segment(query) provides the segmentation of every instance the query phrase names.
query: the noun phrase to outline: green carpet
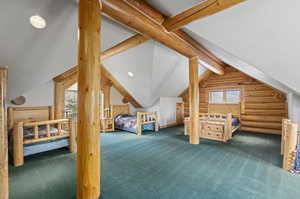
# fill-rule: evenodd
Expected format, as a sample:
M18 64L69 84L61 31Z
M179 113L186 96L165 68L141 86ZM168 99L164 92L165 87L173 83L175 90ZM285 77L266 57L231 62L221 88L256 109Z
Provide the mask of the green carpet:
M183 127L175 127L162 130L156 133L152 132L143 136L137 136L133 134L124 132L108 133L101 134L102 165L101 188L103 199L234 199L292 199L300 197L300 177L292 174L281 169L280 144L280 137L277 136L238 132L229 143L223 143L201 139L200 145L189 145L187 137L183 136ZM75 173L75 154L70 154L66 149L62 149L31 156L25 159L25 166L18 168L10 167L10 199L75 199L76 178Z

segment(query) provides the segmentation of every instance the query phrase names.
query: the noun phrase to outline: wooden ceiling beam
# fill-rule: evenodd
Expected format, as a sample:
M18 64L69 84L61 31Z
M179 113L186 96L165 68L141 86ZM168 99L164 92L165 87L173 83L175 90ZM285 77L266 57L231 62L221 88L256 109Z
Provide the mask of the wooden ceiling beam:
M215 69L214 72L221 75L224 74L223 64L220 64L220 62L217 62L209 57L202 51L196 48L190 43L186 41L181 37L176 34L171 32L167 32L163 26L159 24L156 20L160 18L159 16L152 19L148 18L150 14L146 15L141 12L135 8L131 7L128 3L122 1L114 0L106 0L103 4L103 12L110 18L120 23L124 24L142 34L147 35L153 39L165 45L183 55L187 57L194 57L196 56L200 58ZM153 12L151 10L147 12Z
M165 29L160 25L154 22L146 16L130 6L126 3L122 1L116 0L107 0L103 2L103 13L113 20L120 23L125 25L132 29L145 35L147 35L153 39L158 41L181 54L187 57L193 57L197 55L192 48L187 43L183 41L175 35L171 33L165 31Z
M136 108L142 108L142 105L138 103L132 95L124 88L112 74L101 64L101 80L104 78L110 81L111 81L113 87L117 89L119 93L123 95L123 97L126 97L131 104ZM78 75L78 66L76 66L55 77L53 79L56 83L65 82L69 85L75 83ZM67 81L65 80L71 80L70 83Z
M127 50L143 43L149 40L150 39L140 34L137 34L133 36L116 45L109 49L102 52L100 58L101 56L101 61L102 61L114 55L118 54Z
M209 51L202 45L195 40L188 34L182 30L180 29L178 30L172 31L175 35L179 37L183 40L187 42L197 51L199 59L207 63L212 63L213 61L219 64L215 64L211 66L214 67L213 73L214 71L218 74L223 75L223 67L227 65ZM127 3L139 11L143 13L149 17L155 22L159 24L162 24L167 18L166 16L158 11L146 2L142 0L125 0Z
M194 21L199 19L216 13L233 6L245 1L246 0L208 0L195 6L183 12L169 18L165 20L163 24L165 28L169 31L173 31L178 29Z
M106 50L100 54L101 61L102 61L114 55L118 54L127 50L143 43L149 40L150 39L140 34L137 34L133 36L110 48ZM64 73L57 76L53 78L54 81L59 82L65 80L66 76L70 76L72 72L73 73L77 73L78 70L76 65L74 67L70 69Z
M101 65L102 71L102 75L109 79L112 83L113 87L118 90L118 91L124 98L125 96L127 100L128 98L128 102L129 102L136 108L142 108L142 104L141 106L135 99L121 84L103 65Z

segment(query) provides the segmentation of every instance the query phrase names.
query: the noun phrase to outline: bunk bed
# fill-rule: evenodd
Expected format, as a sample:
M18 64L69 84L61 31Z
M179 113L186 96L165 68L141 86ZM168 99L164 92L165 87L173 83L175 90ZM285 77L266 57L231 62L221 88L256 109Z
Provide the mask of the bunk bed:
M8 110L8 128L10 136L10 150L12 153L13 158L14 166L22 166L24 163L24 157L38 153L69 146L70 152L76 152L76 131L75 122L71 119L64 119L54 120L54 114L52 105L45 107L21 107L23 108L9 107Z
M138 111L136 115L130 115L130 112L129 105L112 105L110 110L111 112L111 116L114 122L114 128L134 133L141 136L143 131L158 131L158 123L157 112L139 112Z

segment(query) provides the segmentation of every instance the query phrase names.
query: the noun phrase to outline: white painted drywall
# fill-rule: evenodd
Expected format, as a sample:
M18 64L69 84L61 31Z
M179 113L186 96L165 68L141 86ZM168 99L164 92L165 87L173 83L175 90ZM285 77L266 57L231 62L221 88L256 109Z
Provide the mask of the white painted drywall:
M20 107L24 107L43 106L53 106L54 104L54 85L53 81L49 81L43 84L37 86L39 87L36 87L27 92L22 94L26 99L26 103L22 105L14 105L10 103L10 99L7 103L7 106Z
M288 95L288 99L289 107L288 105L289 111L289 117L292 121L294 123L298 124L298 131L300 131L300 96L291 93L289 94Z
M187 28L196 34L212 42L221 48L243 61L255 67L272 78L277 80L294 90L300 93L300 69L299 64L300 40L300 26L297 25L300 14L299 10L300 6L300 1L296 0L283 1L283 0L248 0L240 4L200 20L198 20L188 25Z
M182 102L182 98L174 97L160 97L158 101L153 106L143 110L145 111L158 112L159 124L160 126L164 126L169 125L176 123L176 103L181 102Z

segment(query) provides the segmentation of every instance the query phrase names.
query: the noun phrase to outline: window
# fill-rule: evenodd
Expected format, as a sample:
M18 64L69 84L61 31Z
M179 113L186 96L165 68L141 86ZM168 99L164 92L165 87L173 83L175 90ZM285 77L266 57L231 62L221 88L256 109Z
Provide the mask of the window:
M220 90L216 91L210 91L209 94L209 103L212 104L239 104L240 102L240 90Z
M222 91L214 91L210 92L210 103L215 104L222 104L224 99L224 92Z
M65 105L64 109L65 117L66 118L76 117L77 115L77 83L75 83L75 84L68 88L65 92Z

